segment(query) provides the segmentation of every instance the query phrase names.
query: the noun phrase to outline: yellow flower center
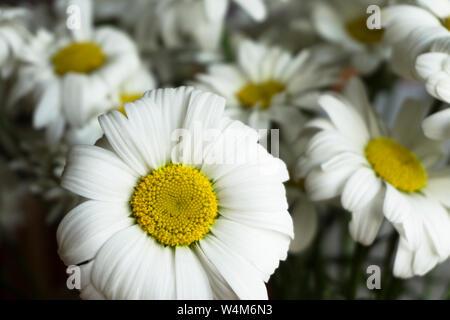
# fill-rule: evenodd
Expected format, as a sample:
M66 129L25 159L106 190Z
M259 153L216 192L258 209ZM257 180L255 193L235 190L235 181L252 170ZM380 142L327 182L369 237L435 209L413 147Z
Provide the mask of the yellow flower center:
M142 97L143 93L137 93L133 94L121 94L120 97L120 105L116 110L120 111L123 115L127 116L124 108L124 104L127 103L137 100Z
M384 29L368 29L366 23L367 19L366 15L349 21L345 26L347 31L351 37L361 43L366 44L375 44L381 42L382 38L384 34Z
M52 56L52 61L55 72L59 75L63 75L69 72L84 73L89 73L103 65L105 60L105 56L100 47L94 43L88 42L75 42L62 49Z
M218 202L212 184L204 174L198 169L178 164L169 164L161 168L153 171L139 180L130 202L132 213L139 225L155 239L163 245L172 246L187 246L200 239L208 233L218 214Z
M446 29L450 31L450 16L448 17L446 17L443 22L443 24L446 28Z
M271 80L266 81L266 82L259 84L250 83L246 85L237 92L237 96L243 106L249 108L254 106L259 103L263 109L269 108L273 96L285 90L285 85L277 81Z
M384 180L399 190L406 192L415 192L420 190L426 185L427 179L426 171L420 161L415 154L408 149L394 141L385 137L379 137L371 140L368 144L365 150L365 154L367 159L372 166L375 172Z

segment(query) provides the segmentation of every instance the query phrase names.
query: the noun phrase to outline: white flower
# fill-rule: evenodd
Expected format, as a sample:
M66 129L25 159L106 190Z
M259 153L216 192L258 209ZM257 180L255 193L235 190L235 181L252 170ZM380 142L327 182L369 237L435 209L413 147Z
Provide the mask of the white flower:
M287 130L302 129L298 124L302 120L302 116L297 107L315 108L320 90L338 82L338 67L331 67L314 61L314 57L310 51L304 50L295 56L278 47L268 47L263 44L257 43L247 40L242 40L238 46L236 63L230 64L213 64L208 69L208 73L197 75L198 86L217 93L227 98L227 111L230 116L247 124L256 129L265 129L270 128L270 122L273 121L283 125L282 131ZM288 136L295 137L299 132L289 132Z
M361 74L368 74L374 71L389 55L390 51L382 41L384 30L369 30L365 24L369 16L366 11L369 4L381 4L385 1L370 1L359 0L357 1L315 1L312 13L312 22L319 35L328 41L335 44L349 55L351 65L355 67Z
M125 113L124 107L124 103L131 102L141 98L145 91L155 88L155 80L152 75L143 64L138 70L121 84L119 88L107 96L98 108L94 108L99 111L99 113L86 120L86 122L80 126L70 126L67 133L67 141L70 145L77 144L93 144L104 134L97 119L99 115L111 110L115 109Z
M366 97L362 83L353 78L345 91L345 96L325 95L318 101L331 120L319 119L313 123L320 130L311 140L304 155L298 164L302 170L301 175L306 175L306 189L311 199L317 201L340 197L342 206L352 213L352 220L349 227L351 235L355 240L365 245L369 245L374 241L384 217L391 222L401 236L394 265L394 275L401 277L408 277L425 274L437 264L447 259L450 253L450 215L449 210L450 170L436 170L436 164L443 158L441 145L425 138L419 126L426 110L422 104L411 100L407 101L399 113L391 133L387 133L378 123Z
M14 86L12 95L13 99L17 99L27 94L31 94L35 99L36 105L33 117L33 126L38 129L46 128L47 138L51 144L62 137L67 121L76 126L82 126L92 115L99 114L96 109L110 92L114 91L126 79L135 72L139 64L139 59L133 42L125 33L109 27L101 27L80 38L76 38L69 36L55 36L41 29L24 51L22 58L24 62L18 71L18 78Z
M25 41L29 39L30 35L26 28L25 19L29 13L27 10L20 8L16 8L0 7L0 70L2 78L9 76L16 66L16 60L21 51Z
M101 116L99 120L112 151L95 146L75 146L70 153L62 181L64 187L89 199L70 212L60 224L57 234L60 256L67 265L82 264L82 282L81 297L86 298L127 299L267 299L265 283L286 254L293 232L283 182L289 178L284 163L268 154L263 147L257 144L257 133L241 123L223 116L225 100L216 95L183 87L176 89L163 89L146 92L141 99L125 105L126 116L116 110ZM245 161L225 164L211 160L220 158L220 154L234 157L249 154ZM196 148L199 141L195 133L211 132L216 134ZM232 132L241 138L230 144L227 139ZM180 139L173 139L173 133L184 133Z
M202 51L196 59L203 60L217 59L218 54L217 50L221 41L223 28L231 0L174 0L154 1L133 1L130 15L124 15L124 23L131 26L134 32L136 40L140 48L144 50L157 50L161 45L170 49L182 49L185 54L187 49ZM264 0L233 0L255 20L260 21L266 19L267 11Z
M403 5L394 6L384 9L382 19L386 32L385 40L393 45L393 52L391 64L394 71L402 76L419 80L425 83L428 92L433 96L443 101L450 102L450 72L448 67L450 59L450 0L421 0L416 2L421 6Z

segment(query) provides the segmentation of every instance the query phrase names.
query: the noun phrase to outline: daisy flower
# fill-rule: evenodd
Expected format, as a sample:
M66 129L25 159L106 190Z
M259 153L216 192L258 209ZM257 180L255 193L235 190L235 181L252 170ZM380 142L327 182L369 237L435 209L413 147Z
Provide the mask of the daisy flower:
M35 98L36 104L33 116L33 127L37 129L46 128L47 139L51 144L61 138L68 122L75 126L82 126L92 115L99 114L96 109L109 93L117 89L139 66L139 59L134 43L125 33L110 27L103 27L92 29L90 24L85 23L81 29L72 34L53 34L41 29L24 49L21 58L23 62L18 71L18 76L13 89L12 96L14 101L27 94Z
M25 21L29 13L26 9L18 8L0 7L0 72L2 77L5 78L11 74L15 67L17 58L25 42L29 40L30 34L26 28Z
M66 137L67 142L71 145L76 144L94 144L103 134L103 132L98 121L98 116L111 110L118 110L124 114L125 114L124 105L125 103L132 102L142 97L145 91L155 88L155 80L152 74L147 69L143 64L135 73L121 84L117 90L107 96L101 104L96 110L100 110L98 114L95 114L82 125L69 127Z
M384 1L369 1L359 0L357 1L316 1L312 10L312 22L319 35L329 42L335 44L349 56L351 65L357 69L362 74L371 74L389 55L389 50L383 42L382 44L384 30L380 29L375 29L371 30L367 28L366 22L369 16L366 12L367 8L370 4L384 4Z
M437 165L442 158L443 153L441 145L428 139L423 135L420 124L426 110L422 104L412 100L407 100L398 115L392 130L388 132L384 125L379 125L376 117L370 106L362 83L353 78L346 88L344 96L332 95L323 95L318 102L330 119L316 119L314 123L318 131L311 140L305 153L299 161L300 175L306 176L305 187L312 201L320 201L340 197L342 206L353 214L349 227L350 233L354 240L369 246L374 240L385 217L394 227L400 235L394 266L394 275L404 278L425 274L437 264L446 260L450 253L450 206L449 199L450 173L449 169L438 169Z
M450 60L450 0L421 0L416 3L420 6L406 5L400 5L384 8L382 19L386 32L386 41L393 45L393 52L391 64L394 71L402 76L419 80L425 83L428 93L438 99L450 102L450 74L447 65Z
M338 82L338 67L332 67L316 62L310 51L304 50L295 56L278 47L271 47L248 40L242 40L238 45L236 62L229 64L213 64L208 68L208 72L197 76L197 86L217 93L226 98L227 102L227 111L230 116L247 124L256 129L264 129L269 128L272 121L284 125L282 130L300 129L298 123L302 121L302 116L298 109L292 106L308 108L314 108L319 94L319 90ZM297 136L298 131L287 135L293 137Z
M100 116L99 121L105 133L110 150L88 145L75 146L70 153L62 180L63 187L88 199L70 212L62 221L57 232L59 254L66 265L80 265L82 282L81 297L89 299L267 299L265 284L281 260L285 259L293 232L283 184L289 177L283 162L267 153L257 142L258 136L256 132L237 121L224 117L224 99L216 95L184 87L176 89L160 89L147 92L141 99L124 105L126 116L117 110ZM244 154L249 154L238 161L231 161ZM228 140L231 136L239 138L232 143Z

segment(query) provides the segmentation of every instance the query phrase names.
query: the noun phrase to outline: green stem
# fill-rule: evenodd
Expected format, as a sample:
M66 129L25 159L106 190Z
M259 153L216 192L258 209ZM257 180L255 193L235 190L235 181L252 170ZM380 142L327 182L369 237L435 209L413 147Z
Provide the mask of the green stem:
M448 283L446 294L445 292L442 298L444 300L450 300L450 281L449 284Z
M397 248L398 238L399 238L398 233L394 230L389 237L388 244L386 251L385 259L383 265L382 289L379 291L380 295L380 298L386 299L389 295L391 290L392 282L394 281L392 268L393 266L393 262L396 246Z
M358 243L355 246L353 255L351 268L349 277L347 290L346 295L346 299L351 300L356 299L358 285L360 278L362 265L369 251L369 247L366 247Z

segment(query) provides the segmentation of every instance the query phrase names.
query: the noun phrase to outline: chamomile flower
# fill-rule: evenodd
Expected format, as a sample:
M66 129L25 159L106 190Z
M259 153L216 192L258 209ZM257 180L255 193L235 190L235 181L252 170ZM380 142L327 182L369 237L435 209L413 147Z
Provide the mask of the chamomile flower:
M104 134L97 119L100 114L105 113L111 110L118 110L125 114L124 105L126 103L134 101L142 97L145 91L155 88L155 80L152 74L147 70L146 66L141 65L136 72L122 83L117 90L108 95L98 108L96 108L100 113L92 115L82 126L70 126L67 133L67 140L70 145L77 144L93 144Z
M57 234L60 256L66 265L81 265L82 280L81 297L91 299L101 298L112 299L267 299L265 284L281 260L285 259L293 232L283 184L289 177L283 162L267 153L257 142L257 133L241 123L224 117L224 98L187 87L175 89L160 89L147 92L140 100L125 104L126 116L118 111L112 111L98 118L112 150L95 146L77 145L70 152L62 181L64 187L88 199L70 212L60 224ZM230 143L229 137L238 138Z
M367 1L363 0L353 1L336 1L318 1L314 4L312 12L312 22L319 35L329 42L337 45L342 51L349 56L350 64L354 67L362 74L370 74L385 60L389 57L390 49L382 42L384 31L383 29L368 29L366 22L368 18L366 11L369 4L384 4L384 1Z
M238 45L236 62L229 64L213 64L208 68L208 72L197 76L197 86L217 93L227 98L227 111L230 116L247 124L256 129L268 129L272 121L284 125L284 129L301 129L298 123L302 121L302 115L296 106L306 108L314 108L319 94L319 90L325 88L338 81L338 67L332 67L315 61L310 51L305 50L294 56L279 47L271 47L248 40L242 40ZM288 135L294 138L298 131Z
M393 52L391 64L394 71L402 76L419 80L425 83L428 92L433 96L443 101L450 102L450 73L447 66L450 59L450 0L419 0L418 6L408 5L400 5L384 8L382 19L386 32L386 41L393 45Z
M110 27L102 27L92 30L86 27L84 35L77 30L75 35L59 34L53 34L41 29L24 49L21 57L23 61L18 70L18 76L14 86L12 96L17 99L25 95L30 95L35 98L36 104L33 116L33 125L35 129L46 128L47 140L51 143L60 140L68 122L75 126L81 126L93 115L98 114L96 107L100 105L107 95L118 88L123 81L136 71L139 64L139 59L134 43L125 33Z
M26 27L25 21L29 13L26 9L18 8L0 7L0 73L3 78L9 76L16 66L17 58L25 42L29 39L30 35Z
M373 242L385 217L396 229L400 236L394 267L394 275L405 278L425 274L439 263L447 259L450 253L450 212L449 193L450 177L448 169L444 170L436 169L443 152L440 144L429 140L423 135L420 124L426 110L422 104L411 100L405 102L390 133L379 124L370 106L361 83L353 78L345 91L345 96L325 95L320 98L319 103L331 120L317 119L314 125L320 130L311 140L304 155L299 161L300 175L306 176L305 187L311 199L317 201L326 200L339 197L344 208L352 213L352 219L349 227L350 233L354 240L368 246Z

